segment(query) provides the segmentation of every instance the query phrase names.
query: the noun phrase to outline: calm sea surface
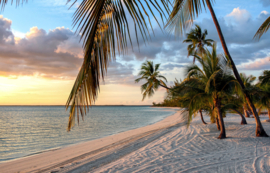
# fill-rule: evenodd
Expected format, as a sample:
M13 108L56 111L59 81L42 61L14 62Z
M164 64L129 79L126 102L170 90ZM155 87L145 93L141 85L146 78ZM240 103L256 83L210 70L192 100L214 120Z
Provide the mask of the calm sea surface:
M80 125L75 125L71 132L67 132L66 130L68 119L68 114L63 106L2 106L0 109L0 162L11 160L47 150L64 146L107 136L132 129L145 126L157 122L174 113L171 109L166 109L146 107L131 107L127 106L123 107L112 106L92 107L89 112L84 121L80 120Z

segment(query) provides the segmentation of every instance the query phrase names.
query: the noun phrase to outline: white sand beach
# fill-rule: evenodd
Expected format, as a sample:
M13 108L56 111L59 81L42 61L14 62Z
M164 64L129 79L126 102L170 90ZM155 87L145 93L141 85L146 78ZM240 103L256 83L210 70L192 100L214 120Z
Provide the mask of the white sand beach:
M127 173L134 172L212 172L244 172L242 173L251 172L270 172L270 138L261 138L255 137L255 122L253 118L247 118L248 125L240 125L241 118L238 115L230 114L224 119L228 138L221 140L215 138L220 134L216 128L216 124L209 123L209 118L205 115L205 120L208 124L203 125L198 115L192 122L189 128L187 129L179 111L173 115L168 117L161 121L151 125L95 140L78 144L55 150L0 164L0 172L101 172L123 172ZM263 121L263 125L267 133L270 134L270 123ZM262 121L267 119L266 115L265 117L261 117Z

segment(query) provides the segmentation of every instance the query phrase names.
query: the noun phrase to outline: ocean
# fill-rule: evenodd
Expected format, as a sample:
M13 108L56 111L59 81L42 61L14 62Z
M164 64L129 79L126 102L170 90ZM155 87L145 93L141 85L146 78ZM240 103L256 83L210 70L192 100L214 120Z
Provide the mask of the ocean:
M54 149L69 145L100 138L121 132L149 125L161 120L175 112L173 109L157 108L141 106L95 106L90 109L89 113L85 116L84 121L80 120L80 125L76 123L73 129L69 132L66 131L68 121L69 111L66 112L64 106L0 106L0 163L11 160Z

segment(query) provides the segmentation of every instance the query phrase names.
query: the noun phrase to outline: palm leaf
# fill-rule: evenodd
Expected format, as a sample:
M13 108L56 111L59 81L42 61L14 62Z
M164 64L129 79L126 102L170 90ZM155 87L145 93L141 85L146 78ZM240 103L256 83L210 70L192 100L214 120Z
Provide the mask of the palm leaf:
M142 35L143 40L147 41L150 33L145 20L145 16L150 20L150 15L154 16L154 10L160 13L162 20L166 14L157 1L153 1L143 0L144 4L140 1L128 0L83 0L76 11L74 15L73 25L79 28L75 31L80 34L83 42L84 54L84 60L81 68L66 104L66 108L70 107L70 116L67 130L70 130L73 125L75 111L74 108L80 110L79 114L83 117L86 113L85 107L93 104L97 98L100 86L100 80L103 79L106 74L108 63L112 58L115 58L116 50L120 53L125 53L127 50L128 39L132 46L132 42L129 30L129 23L127 20L126 12L130 15L133 20L137 42L139 45L138 38L138 34ZM165 7L165 11L168 12L167 4L167 0L160 0L161 4ZM149 13L145 9L149 9ZM153 94L151 90L149 94ZM78 102L74 101L78 99Z
M175 35L182 35L186 29L190 27L193 23L194 19L201 13L203 8L206 9L206 0L174 0L174 6L168 21L166 25L167 30L170 32L175 33ZM214 0L210 0L212 4L214 1Z
M270 27L270 17L268 17L259 28L254 36L255 39L260 39L263 34L267 32Z

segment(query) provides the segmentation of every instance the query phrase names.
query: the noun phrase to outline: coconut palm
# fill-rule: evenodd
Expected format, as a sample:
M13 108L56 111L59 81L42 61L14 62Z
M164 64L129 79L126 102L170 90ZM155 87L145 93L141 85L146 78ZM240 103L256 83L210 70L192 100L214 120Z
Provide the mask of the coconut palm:
M205 93L204 88L205 88L204 83L199 83L198 84L199 80L188 79L190 80L185 79L182 83L177 83L177 85L173 86L171 91L170 92L172 96L172 98L177 98L180 103L182 108L186 108L186 111L188 111L188 117L187 115L188 121L187 122L188 126L192 120L192 116L196 116L199 114L203 123L203 124L207 124L204 120L202 112L209 105L209 101L211 98L210 94ZM194 85L193 82L197 82L197 85Z
M195 54L197 54L202 55L200 54L205 53L205 46L212 46L212 45L214 41L210 39L206 39L206 35L208 34L206 28L203 33L199 25L195 25L195 29L193 29L188 33L186 35L187 39L182 42L186 43L190 43L187 48L188 52L188 56ZM195 63L195 58L194 56L193 63Z
M207 94L211 95L211 101L214 106L214 111L216 112L221 130L220 134L218 138L221 139L226 138L225 126L223 121L222 108L223 99L228 97L228 96L233 94L234 89L236 81L234 77L229 73L231 72L228 63L223 56L216 54L216 44L214 44L211 52L207 50L205 54L201 57L195 56L199 62L202 67L201 69L198 65L194 65L187 67L187 71L186 76L187 76L187 80L191 80L193 82L193 86L197 86L200 85L205 86L204 90Z
M239 97L240 96L234 94L223 100L225 104L226 106L227 104L228 109L226 110L232 111L236 113L241 117L241 121L240 124L243 125L247 124L247 122L244 115L241 113L244 112L243 106L242 105L243 99Z
M263 34L267 32L270 26L270 15L263 23L259 28L254 36L254 38L260 39Z
M270 122L270 85L268 84L261 85L259 82L259 86L261 90L261 92L258 96L258 98L256 104L259 110L260 113L262 109L266 109L268 112L269 120L266 121Z
M154 65L152 61L147 61L142 64L141 69L138 75L142 77L136 79L135 82L137 83L141 81L142 80L146 80L146 84L145 82L141 87L141 91L143 94L143 100L147 97L145 96L151 97L159 87L160 86L168 89L170 89L166 86L165 81L167 82L167 80L164 76L160 75L160 71L158 71L160 66L160 64L158 64Z
M254 84L253 84L256 79L256 77L252 75L248 76L247 77L244 73L240 73L240 76L242 80L246 90L248 90L248 91L250 94L255 92L256 88ZM242 101L245 117L250 117L249 112L250 109L245 97L244 96L241 91L237 93L242 97L243 101Z
M264 129L262 125L255 107L248 93L246 92L245 87L242 81L238 71L232 58L227 47L224 37L214 11L212 7L212 2L213 4L214 0L174 0L174 6L166 27L171 32L173 32L178 35L183 33L184 30L191 25L196 17L201 13L202 9L208 7L215 25L222 45L225 55L229 60L231 67L236 78L240 85L249 106L250 107L255 119L256 123L256 132L255 132L257 137L268 137L268 136Z
M265 69L262 76L259 76L259 83L256 85L261 89L261 93L257 95L257 105L261 113L262 108L263 109L267 109L269 118L268 122L270 122L270 71Z
M270 71L269 70L265 70L264 69L263 74L262 76L259 76L259 80L261 84L261 85L270 84Z

